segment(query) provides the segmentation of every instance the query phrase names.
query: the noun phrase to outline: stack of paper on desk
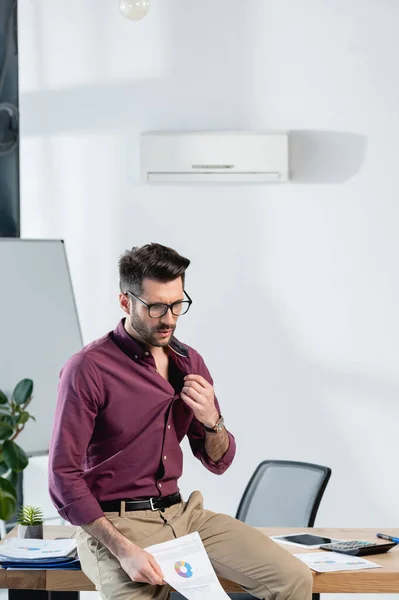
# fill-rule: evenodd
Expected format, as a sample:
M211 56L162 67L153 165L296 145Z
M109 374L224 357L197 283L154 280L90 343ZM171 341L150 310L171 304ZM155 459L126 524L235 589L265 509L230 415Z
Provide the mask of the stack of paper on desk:
M76 570L80 569L80 563L77 556L75 539L45 540L10 538L5 540L0 546L0 564L2 568L25 570L46 570L50 569L67 570Z

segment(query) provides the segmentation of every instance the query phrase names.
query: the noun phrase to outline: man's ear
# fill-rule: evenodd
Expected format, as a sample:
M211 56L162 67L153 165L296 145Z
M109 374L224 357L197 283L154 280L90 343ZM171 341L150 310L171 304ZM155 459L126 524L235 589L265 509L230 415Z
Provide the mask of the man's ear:
M129 299L127 294L120 293L119 296L119 302L120 306L122 309L126 314L130 314L130 306Z

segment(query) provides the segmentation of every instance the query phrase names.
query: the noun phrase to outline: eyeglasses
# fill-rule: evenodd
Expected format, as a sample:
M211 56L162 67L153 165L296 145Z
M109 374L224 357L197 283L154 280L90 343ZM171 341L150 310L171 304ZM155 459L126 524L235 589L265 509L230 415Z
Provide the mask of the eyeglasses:
M177 317L187 313L192 303L193 302L185 290L184 293L188 300L179 300L170 304L160 303L148 304L141 299L130 291L126 291L125 293L130 295L146 306L148 311L149 317L154 318L162 318L167 312L169 308L173 315Z

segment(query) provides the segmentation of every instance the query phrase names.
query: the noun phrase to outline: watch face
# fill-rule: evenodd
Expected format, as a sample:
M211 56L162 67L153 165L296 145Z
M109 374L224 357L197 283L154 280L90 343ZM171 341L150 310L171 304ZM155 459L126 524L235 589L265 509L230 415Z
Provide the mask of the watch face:
M212 428L209 428L204 425L205 430L206 430L209 432L217 433L221 431L222 431L225 426L223 417L221 415L218 420Z
M224 421L222 417L220 420L220 421L217 426L217 430L218 432L222 430L224 426Z

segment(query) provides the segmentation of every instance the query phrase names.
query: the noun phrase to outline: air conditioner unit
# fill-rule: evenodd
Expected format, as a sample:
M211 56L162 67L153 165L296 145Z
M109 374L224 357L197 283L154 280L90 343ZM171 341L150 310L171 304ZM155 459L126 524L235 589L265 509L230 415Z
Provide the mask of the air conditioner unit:
M210 183L219 182L231 183L238 182L284 182L288 180L288 133L232 132L204 132L150 132L141 134L141 171L142 179L147 182L162 182L179 183L206 182Z

